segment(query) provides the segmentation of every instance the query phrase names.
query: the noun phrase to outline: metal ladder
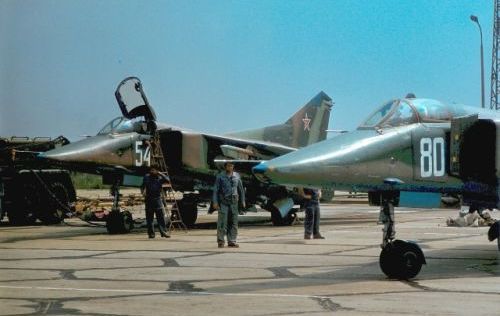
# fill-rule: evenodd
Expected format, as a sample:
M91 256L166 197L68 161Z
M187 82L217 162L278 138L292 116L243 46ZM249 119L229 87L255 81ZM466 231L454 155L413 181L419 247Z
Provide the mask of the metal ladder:
M175 197L175 192L171 183L160 142L160 135L158 131L155 131L153 135L152 141L150 142L151 148L151 165L157 168L163 174L168 178L168 182L162 185L162 199L164 203L167 217L170 218L169 230L172 231L177 228L183 230L187 232L187 227L183 222L179 207Z

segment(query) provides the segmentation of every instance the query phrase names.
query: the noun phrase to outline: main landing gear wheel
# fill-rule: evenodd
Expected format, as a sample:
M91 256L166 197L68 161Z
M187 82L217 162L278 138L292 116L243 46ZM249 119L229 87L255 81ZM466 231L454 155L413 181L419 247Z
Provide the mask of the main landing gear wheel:
M178 207L179 207L183 222L186 226L191 227L194 225L197 219L198 212L196 200L183 199L179 201L178 202Z
M272 209L271 212L271 220L273 225L276 226L290 226L294 224L297 218L297 216L296 212L292 211L291 211L284 217L282 217L280 212L276 209Z
M385 247L382 250L379 259L379 263L382 270L386 276L392 279L399 279L406 280L416 277L420 271L423 264L426 264L424 255L420 247L416 243L400 240L394 240L387 243Z
M488 238L490 242L495 240L496 239L497 239L498 247L499 252L500 250L500 221L497 221L491 225L488 231Z
M106 221L106 227L109 234L122 234L129 233L133 229L134 225L132 214L128 211L118 212L120 211L111 211Z

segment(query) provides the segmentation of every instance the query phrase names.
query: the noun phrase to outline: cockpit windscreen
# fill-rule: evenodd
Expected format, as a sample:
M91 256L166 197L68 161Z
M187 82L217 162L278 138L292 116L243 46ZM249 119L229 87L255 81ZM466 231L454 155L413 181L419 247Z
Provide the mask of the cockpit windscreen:
M117 117L104 126L98 133L98 135L113 134L121 134L135 132L141 133L143 126L143 122L138 120L130 120L126 118L122 117Z
M414 110L406 101L402 100L392 100L381 107L372 114L360 127L393 127L411 124L418 122L417 116Z
M455 116L465 115L456 109L438 101L430 99L402 99L400 100L393 100L383 105L373 113L370 116L364 123L360 125L360 128L386 128L407 125L420 122L425 123L437 123L448 122Z

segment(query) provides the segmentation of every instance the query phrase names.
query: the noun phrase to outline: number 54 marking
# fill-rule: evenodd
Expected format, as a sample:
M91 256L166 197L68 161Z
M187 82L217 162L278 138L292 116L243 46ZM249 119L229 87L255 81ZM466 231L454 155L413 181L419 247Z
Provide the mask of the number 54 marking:
M143 148L143 142L141 141L136 141L135 144L135 151L136 157L135 162L135 166L139 167L143 166L144 163L146 163L146 166L150 166L150 146L145 146L147 147Z
M444 176L445 172L445 143L443 137L438 137L434 138L424 138L420 139L420 167L421 177L424 178L433 176L438 177Z

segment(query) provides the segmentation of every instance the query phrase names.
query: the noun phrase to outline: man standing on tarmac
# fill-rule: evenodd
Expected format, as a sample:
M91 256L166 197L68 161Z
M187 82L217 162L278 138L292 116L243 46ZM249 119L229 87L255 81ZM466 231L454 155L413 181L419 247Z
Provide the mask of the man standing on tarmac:
M238 248L239 246L236 242L238 230L238 202L241 201L242 207L245 208L245 194L241 179L238 173L234 172L234 165L227 161L224 165L225 170L218 175L216 179L213 191L213 209L218 210L217 233L217 242L219 248L223 248L225 244L224 238L227 234L228 247Z
M151 167L149 173L144 176L141 191L145 199L145 203L146 219L149 238L155 238L153 222L155 214L161 236L165 238L171 238L166 228L163 200L161 196L163 184L169 182L169 179L157 169L155 167Z
M319 233L320 214L320 210L319 201L321 197L321 192L320 190L305 188L299 188L299 195L303 196L304 202L305 213L304 228L304 239L326 239Z

